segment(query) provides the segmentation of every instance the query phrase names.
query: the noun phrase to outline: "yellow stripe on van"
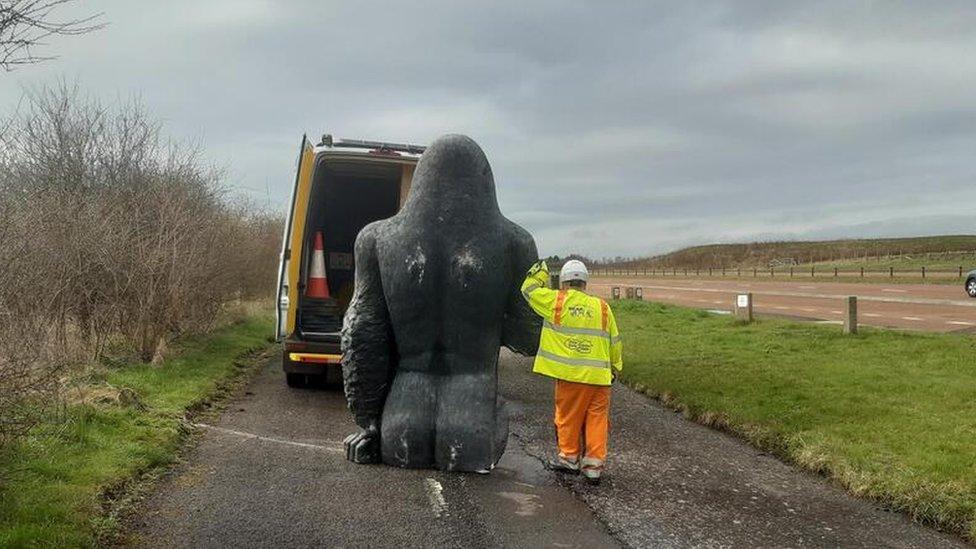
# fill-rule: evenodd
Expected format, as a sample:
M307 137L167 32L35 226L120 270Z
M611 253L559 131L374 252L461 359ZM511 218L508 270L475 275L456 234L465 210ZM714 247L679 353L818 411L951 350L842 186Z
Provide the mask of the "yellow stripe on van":
M314 151L310 143L306 141L299 165L299 171L293 211L292 216L290 250L287 275L288 287L288 307L285 334L290 334L294 332L295 328L299 295L299 284L301 261L303 251L304 235L314 164Z

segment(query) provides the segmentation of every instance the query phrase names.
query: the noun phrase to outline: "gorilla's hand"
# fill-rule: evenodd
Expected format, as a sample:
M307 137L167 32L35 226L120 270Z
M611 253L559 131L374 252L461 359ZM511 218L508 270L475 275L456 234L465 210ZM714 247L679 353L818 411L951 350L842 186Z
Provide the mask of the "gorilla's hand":
M344 439L344 444L346 452L346 458L351 461L361 464L380 463L380 433L376 420L371 420L367 426L359 432L351 434Z

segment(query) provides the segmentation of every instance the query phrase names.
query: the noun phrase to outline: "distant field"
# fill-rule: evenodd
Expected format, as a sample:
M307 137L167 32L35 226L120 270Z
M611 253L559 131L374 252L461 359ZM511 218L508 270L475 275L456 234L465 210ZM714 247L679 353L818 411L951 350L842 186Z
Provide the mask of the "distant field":
M883 267L912 268L931 265L932 269L948 269L971 265L976 269L976 235L947 235L927 237L886 239L852 239L848 240L763 242L739 244L717 244L691 247L654 257L620 261L613 264L618 267L640 267L701 268L718 267L767 268L771 265L787 266L791 263L802 265L835 266L844 265L851 268L878 264L878 257L894 263L888 264L881 263Z
M885 271L892 267L895 271L919 271L924 266L927 271L956 272L962 267L964 273L976 268L976 252L969 253L949 254L915 255L832 261L801 265L799 268L809 269L810 266L827 269L836 268L840 270L856 270L863 267L866 271Z
M970 336L909 333L865 328L859 336L844 336L839 327L766 319L748 325L702 311L647 302L623 301L613 305L625 341L623 381L681 411L695 420L736 433L756 445L805 468L832 477L854 493L906 512L919 519L976 540L976 444L973 396L976 392L976 338Z

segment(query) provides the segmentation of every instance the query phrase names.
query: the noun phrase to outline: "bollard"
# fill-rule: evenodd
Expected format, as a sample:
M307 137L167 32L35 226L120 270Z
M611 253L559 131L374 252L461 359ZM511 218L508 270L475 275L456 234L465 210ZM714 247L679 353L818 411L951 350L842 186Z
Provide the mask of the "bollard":
M792 267L790 267L790 277L793 278L794 274L794 268Z
M620 299L620 287L616 286L615 285L612 289L611 296L613 300L617 300Z
M921 269L921 276L924 280L926 276L926 270L925 266L922 266Z
M814 271L815 273L815 267L811 267L811 277L813 277L815 276Z
M643 300L643 296L642 287L637 287L635 290L635 298L642 301Z
M893 278L893 267L889 267L889 277L892 278Z
M626 299L634 299L635 297L635 288L633 287L626 287L625 290L625 295Z
M734 304L733 315L738 320L748 322L752 322L753 318L753 293L737 294Z
M844 334L857 334L858 330L857 307L857 296L850 296L846 298L846 312L844 320Z
M834 277L836 278L838 275L838 269L836 266L834 269Z
M860 275L862 279L864 276L864 267L861 267L860 270Z

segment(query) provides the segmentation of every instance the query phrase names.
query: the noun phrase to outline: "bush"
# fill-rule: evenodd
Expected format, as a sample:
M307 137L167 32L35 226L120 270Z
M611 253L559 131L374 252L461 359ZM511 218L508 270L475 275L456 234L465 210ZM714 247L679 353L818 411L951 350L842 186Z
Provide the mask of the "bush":
M24 396L46 389L63 365L101 357L110 341L123 343L144 361L150 361L173 335L209 329L225 302L271 295L282 219L230 200L221 183L221 172L202 163L196 149L165 139L158 123L135 101L109 106L80 93L77 87L62 85L28 94L25 107L8 121L0 138L0 260L3 266L0 287L0 424L19 423L7 414L24 403Z

